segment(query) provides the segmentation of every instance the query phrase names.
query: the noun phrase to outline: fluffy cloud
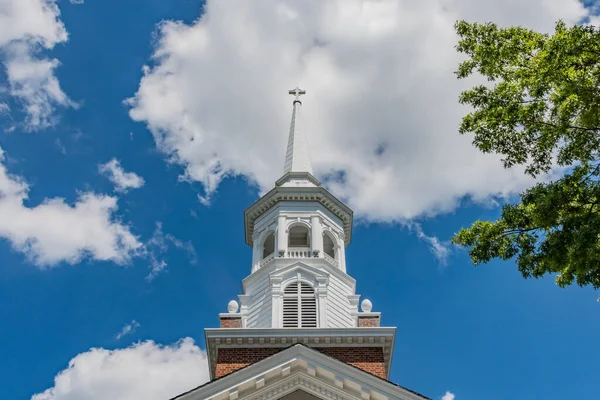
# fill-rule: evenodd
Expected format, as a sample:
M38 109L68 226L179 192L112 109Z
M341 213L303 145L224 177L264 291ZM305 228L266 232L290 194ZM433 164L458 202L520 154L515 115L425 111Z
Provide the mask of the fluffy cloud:
M447 391L444 396L442 396L441 400L453 400L455 399L455 395L452 393Z
M57 44L66 42L68 37L67 32L60 18L60 12L54 0L0 0L0 50L2 54L1 60L6 70L10 94L20 102L26 115L25 127L30 130L41 129L51 125L55 122L53 115L56 106L76 106L62 90L58 81L54 74L54 70L59 64L58 60L45 58L40 55L41 50L50 50Z
M111 182L115 185L115 190L119 192L125 192L130 189L141 188L144 184L144 179L138 175L132 172L125 172L121 166L119 161L113 158L113 159L106 163L99 166L99 171L107 176Z
M128 348L113 350L94 348L73 358L69 363L68 368L60 372L55 378L53 387L33 396L31 400L103 400L108 399L131 400L166 400L198 386L208 380L208 366L205 352L195 345L193 339L187 338L171 346L160 346L151 341L136 344Z
M459 92L472 82L457 81L453 73L461 59L454 49L457 39L452 26L457 19L498 22L503 25L518 24L544 31L552 30L555 20L578 21L589 13L578 0L485 1L473 0L335 0L319 2L268 1L208 1L201 17L191 25L172 21L160 24L152 63L146 67L137 92L128 102L132 119L146 123L158 147L170 161L184 166L184 179L200 181L209 196L226 176L243 175L265 192L281 174L291 111L287 90L299 84L308 91L303 104L314 170L334 194L346 200L358 215L376 221L397 221L452 211L466 195L480 202L519 191L532 183L519 169L503 170L498 156L482 154L471 146L471 138L456 133L461 116L468 110L457 103Z
M9 240L15 250L23 252L30 261L39 266L52 266L62 262L73 264L88 256L96 260L108 260L120 264L127 263L131 257L140 253L143 246L128 228L113 216L117 208L117 198L88 192L80 193L76 202L72 205L68 204L61 198L47 199L37 206L29 207L24 204L27 198L29 186L22 178L9 175L4 164L4 153L0 148L0 224L0 237Z

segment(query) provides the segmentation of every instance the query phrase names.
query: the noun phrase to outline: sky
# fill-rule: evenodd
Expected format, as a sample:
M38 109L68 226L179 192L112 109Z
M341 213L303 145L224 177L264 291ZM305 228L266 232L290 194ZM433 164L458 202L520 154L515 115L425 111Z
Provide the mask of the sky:
M504 170L497 156L480 154L456 128L468 109L458 104L458 94L478 79L458 81L453 74L459 62L453 25L457 19L513 25L549 32L558 18L570 23L600 23L595 3L572 0L392 0L296 1L104 0L0 0L0 389L3 399L61 400L132 399L168 399L208 380L203 328L218 326L218 316L241 291L241 280L251 272L251 250L243 241L243 210L271 188L282 172L292 104L286 91L299 85L308 91L302 103L314 173L356 212L353 239L347 250L347 272L357 280L357 291L382 313L382 325L398 327L390 380L437 400L597 399L600 391L597 373L600 294L589 288L558 288L553 277L524 281L511 260L473 267L465 251L448 243L452 234L476 220L498 218L500 206L534 183L519 168Z

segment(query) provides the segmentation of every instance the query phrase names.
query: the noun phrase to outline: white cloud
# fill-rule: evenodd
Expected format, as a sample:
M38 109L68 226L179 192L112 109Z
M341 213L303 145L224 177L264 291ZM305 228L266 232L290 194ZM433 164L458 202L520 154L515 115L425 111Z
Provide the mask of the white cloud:
M137 321L133 320L131 322L123 326L122 330L114 337L118 340L127 335L132 334L141 326Z
M35 130L47 127L55 123L54 113L56 106L76 106L61 89L59 82L53 72L59 64L58 60L45 58L39 54L44 50L51 50L57 44L66 42L68 38L67 32L60 18L60 11L54 0L0 0L0 50L3 54L1 60L6 70L9 87L9 93L21 103L26 114L25 128L29 130Z
M145 184L144 179L138 175L132 172L125 172L121 166L119 161L113 158L113 159L106 163L99 166L99 171L107 176L111 182L115 185L115 190L119 192L125 192L132 188L140 188Z
M151 341L139 343L125 349L109 350L98 348L93 348L86 352L78 355L69 362L68 368L60 372L55 378L53 387L33 396L31 400L104 400L108 399L131 400L166 400L200 385L208 380L208 367L206 353L197 346L191 338L186 338L171 346L160 346Z
M453 400L455 399L455 395L452 393L447 391L443 397L442 396L441 400Z
M0 225L0 237L8 240L14 249L24 254L33 263L42 267L53 266L61 262L74 264L87 257L97 260L107 260L123 265L142 251L143 246L131 232L128 226L121 223L114 215L118 208L116 197L86 192L80 192L77 201L71 205L61 198L46 199L38 205L31 207L24 204L28 197L29 186L21 177L9 175L4 163L4 152L0 148Z
M314 170L333 192L343 199L361 216L376 221L401 220L451 211L465 195L481 201L519 191L533 182L518 169L504 170L497 156L482 154L471 145L471 138L456 133L460 119L468 110L458 104L458 94L469 82L458 81L453 73L459 62L453 25L458 18L481 21L492 20L504 25L517 24L549 32L559 17L570 23L584 17L587 12L578 0L485 1L473 0L386 0L366 1L352 0L297 2L268 0L231 2L208 0L204 15L191 25L174 21L161 23L152 64L146 67L136 95L127 101L132 119L145 122L154 136L158 148L173 162L185 166L184 178L202 183L208 197L226 176L241 175L258 184L262 191L269 190L282 171L292 102L286 91L299 84L308 91L303 104Z
M163 258L165 254L171 245L178 249L185 251L189 258L191 264L197 263L196 252L191 242L184 242L178 239L171 234L165 234L162 229L162 223L158 222L157 221L155 230L152 237L148 241L145 246L150 265L150 271L146 278L147 281L151 281L160 273L166 271L167 263Z
M64 155L68 154L67 153L66 147L64 145L60 139L60 138L57 137L54 142L55 145L60 152Z
M450 254L451 250L451 243L448 241L441 241L438 237L434 236L430 236L424 233L422 226L418 223L413 222L408 224L409 229L415 232L418 238L426 242L429 246L432 253L441 265L446 265L447 259Z

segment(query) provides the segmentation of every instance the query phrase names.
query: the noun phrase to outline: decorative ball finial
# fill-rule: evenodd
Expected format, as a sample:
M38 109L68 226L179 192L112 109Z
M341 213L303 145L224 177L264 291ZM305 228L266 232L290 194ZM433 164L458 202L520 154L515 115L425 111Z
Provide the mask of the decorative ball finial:
M230 314L237 313L239 307L238 303L234 300L231 300L228 304L228 311Z
M361 304L361 307L362 311L367 313L371 312L372 308L372 303L370 300L366 299L364 299Z

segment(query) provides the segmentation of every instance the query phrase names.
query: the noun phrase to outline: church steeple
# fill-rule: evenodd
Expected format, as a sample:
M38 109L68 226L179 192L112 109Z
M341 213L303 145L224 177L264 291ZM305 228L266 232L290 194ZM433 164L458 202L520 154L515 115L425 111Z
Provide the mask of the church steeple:
M312 168L309 155L305 130L302 115L302 104L299 97L307 92L297 88L289 91L289 94L295 96L290 127L286 157L284 167L284 174L292 172L304 172L312 174Z
M304 130L301 124L301 104L299 97L304 91L297 88L288 92L295 95L284 173L272 189L244 211L245 241L252 249L252 265L250 274L242 280L242 293L227 305L227 312L219 314L219 327L204 329L211 382L178 396L178 400L300 400L308 399L361 400L430 400L388 381L397 328L381 326L381 313L372 311L372 303L356 293L356 281L346 272L345 249L351 240L353 211L325 189L312 174ZM371 261L367 268L374 268Z
M298 88L288 92L295 95L283 176L275 183L275 187L244 211L245 241L252 249L250 274L242 280L242 292L238 297L239 302L231 301L226 312L219 315L220 328L205 330L212 378L217 378L260 360L294 343L301 343L347 363L352 363L367 372L383 378L388 376L396 328L380 327L380 313L372 312L371 303L365 299L359 311L359 296L356 292L356 282L346 271L345 248L351 242L353 211L324 188L312 172L301 114L302 105L298 97L306 92Z

